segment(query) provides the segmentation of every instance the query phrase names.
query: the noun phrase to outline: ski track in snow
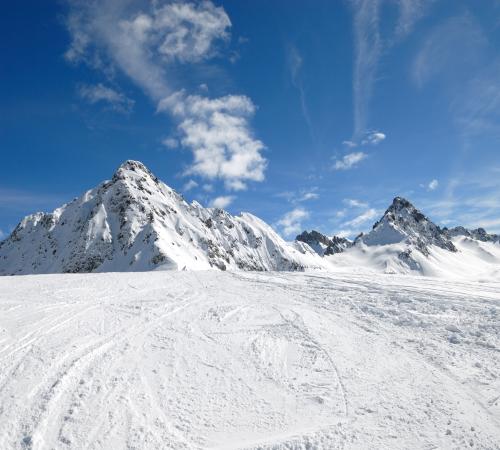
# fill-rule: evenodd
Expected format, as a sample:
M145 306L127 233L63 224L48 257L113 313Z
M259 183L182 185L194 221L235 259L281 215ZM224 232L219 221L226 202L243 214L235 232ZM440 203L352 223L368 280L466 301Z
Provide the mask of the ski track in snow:
M312 272L306 273L263 273L206 271L23 276L0 278L0 449L259 449L470 448L499 449L500 443L500 283L443 280L412 276Z

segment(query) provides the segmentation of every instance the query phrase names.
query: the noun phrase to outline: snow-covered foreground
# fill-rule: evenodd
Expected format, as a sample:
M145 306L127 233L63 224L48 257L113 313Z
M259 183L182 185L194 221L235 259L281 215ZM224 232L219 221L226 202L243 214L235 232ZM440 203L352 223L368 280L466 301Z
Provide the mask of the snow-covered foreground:
M459 282L408 276L319 273L233 273L212 271L204 272L166 272L0 277L0 448L52 449L267 448L277 449L352 448L500 448L500 283Z

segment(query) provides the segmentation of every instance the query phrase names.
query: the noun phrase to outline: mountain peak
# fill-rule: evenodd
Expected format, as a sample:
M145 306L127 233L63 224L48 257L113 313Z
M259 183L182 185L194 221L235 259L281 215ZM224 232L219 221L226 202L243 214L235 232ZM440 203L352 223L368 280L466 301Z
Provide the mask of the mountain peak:
M145 166L142 162L133 160L127 160L121 164L116 171L113 176L112 181L116 182L120 180L134 180L143 179L143 181L150 180L157 185L159 182L158 178Z
M456 248L443 231L412 204L407 200L401 197L395 197L392 203L379 221L375 223L371 232L361 238L368 245L381 245L392 244L403 242L415 247L421 252L426 255L429 253L428 246L432 244L444 249L455 252Z
M138 170L146 172L149 172L149 170L142 162L133 160L126 160L120 165L118 170L130 170L134 171Z
M415 209L415 208L411 202L410 203L407 199L398 196L394 198L392 203L388 209L388 210L397 211L404 209Z

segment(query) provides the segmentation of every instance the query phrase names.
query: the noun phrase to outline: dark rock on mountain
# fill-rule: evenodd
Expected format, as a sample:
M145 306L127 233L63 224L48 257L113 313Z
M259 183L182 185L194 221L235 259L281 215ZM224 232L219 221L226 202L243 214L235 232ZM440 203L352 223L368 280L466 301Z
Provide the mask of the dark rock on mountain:
M310 231L312 232L305 231L296 237L296 240L307 244L317 253L321 256L326 256L342 252L351 247L353 242L345 238L334 236L330 238L314 230Z

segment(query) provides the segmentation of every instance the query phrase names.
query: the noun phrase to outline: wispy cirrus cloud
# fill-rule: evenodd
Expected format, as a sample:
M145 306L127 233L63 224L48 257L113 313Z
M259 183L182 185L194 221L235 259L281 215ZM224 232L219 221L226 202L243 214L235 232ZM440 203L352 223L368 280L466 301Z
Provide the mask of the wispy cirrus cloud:
M395 3L385 0L350 0L353 12L354 48L355 46L353 84L354 108L354 137L359 139L368 129L369 115L369 106L377 79L379 62L382 57L387 51L410 33L414 28L416 22L423 17L433 0L400 0L395 2L398 12L396 21L391 28L393 33L386 37L382 36L381 30L382 14L383 6L390 5Z
M353 199L343 199L343 203L349 207L354 208L364 208L368 207L368 204L365 202L359 200Z
M487 41L477 20L469 13L465 13L458 16L454 16L435 26L425 38L413 62L412 69L412 77L415 84L420 88L436 77L451 74L455 77L466 73L484 57L484 52Z
M363 152L353 152L347 154L340 159L336 160L333 166L333 170L347 170L355 168L357 164L366 159L368 155Z
M370 208L365 211L352 219L348 221L343 224L345 227L349 227L356 228L367 223L368 222L372 221L380 215L380 212L373 208Z
M135 101L129 98L122 93L112 88L106 86L101 83L93 85L84 84L80 86L78 91L81 98L82 98L91 104L104 103L110 106L110 108L118 112L127 113L131 111L135 103Z
M299 96L301 111L308 128L312 140L315 141L315 134L309 110L306 99L306 94L301 72L302 70L304 60L297 47L290 45L288 48L288 65L293 86L297 89Z

